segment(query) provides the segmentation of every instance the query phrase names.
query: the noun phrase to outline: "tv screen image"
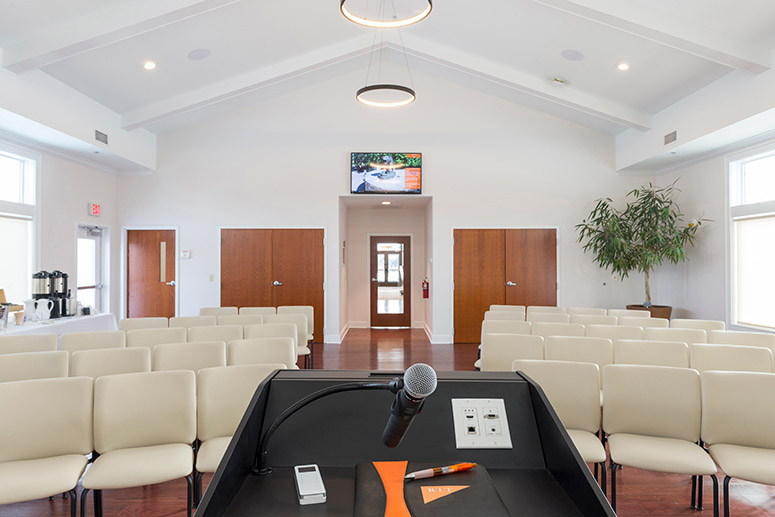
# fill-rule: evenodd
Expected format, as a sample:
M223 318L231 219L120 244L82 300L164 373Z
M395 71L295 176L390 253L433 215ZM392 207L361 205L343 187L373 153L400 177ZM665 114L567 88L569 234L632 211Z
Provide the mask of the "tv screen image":
M421 194L422 153L357 153L353 152L351 156L351 193L356 194Z

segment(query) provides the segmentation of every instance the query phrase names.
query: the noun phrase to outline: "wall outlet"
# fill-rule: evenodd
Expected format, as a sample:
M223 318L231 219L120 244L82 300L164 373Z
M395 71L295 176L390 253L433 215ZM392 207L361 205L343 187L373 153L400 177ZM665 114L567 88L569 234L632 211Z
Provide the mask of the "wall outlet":
M452 399L453 422L457 449L511 449L512 445L504 403L504 399Z

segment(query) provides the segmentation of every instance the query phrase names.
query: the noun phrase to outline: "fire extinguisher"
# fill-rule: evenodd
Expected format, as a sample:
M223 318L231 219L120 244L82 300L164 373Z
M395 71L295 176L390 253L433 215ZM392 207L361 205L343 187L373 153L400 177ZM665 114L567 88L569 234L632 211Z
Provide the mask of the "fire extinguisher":
M429 298L429 283L427 279L426 277L422 283L422 295L425 299Z

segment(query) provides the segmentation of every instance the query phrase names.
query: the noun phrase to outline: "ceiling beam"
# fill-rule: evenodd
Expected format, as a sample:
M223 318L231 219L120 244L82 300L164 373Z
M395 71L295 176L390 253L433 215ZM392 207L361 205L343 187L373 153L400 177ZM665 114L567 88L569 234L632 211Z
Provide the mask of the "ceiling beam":
M761 73L771 68L772 60L770 49L763 48L721 32L691 24L687 20L675 18L662 13L620 0L533 0L539 3L655 42L732 68L755 74Z
M241 0L170 0L162 2L155 0L145 0L140 5L133 3L108 11L101 11L84 17L59 24L54 29L35 35L20 43L3 48L3 67L17 74L48 65L58 61L190 18L240 1Z

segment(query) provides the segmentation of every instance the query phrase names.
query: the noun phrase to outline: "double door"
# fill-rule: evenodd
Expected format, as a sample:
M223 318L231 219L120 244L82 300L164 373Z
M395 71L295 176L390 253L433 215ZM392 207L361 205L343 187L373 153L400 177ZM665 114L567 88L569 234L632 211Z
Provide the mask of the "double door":
M315 322L314 337L322 342L324 315L323 311L324 293L324 231L320 229L221 229L221 306L251 307L256 306L307 305L314 306Z
M527 305L556 305L557 298L556 229L455 229L454 234L454 343L478 343L480 339L481 324L484 313L492 304Z

